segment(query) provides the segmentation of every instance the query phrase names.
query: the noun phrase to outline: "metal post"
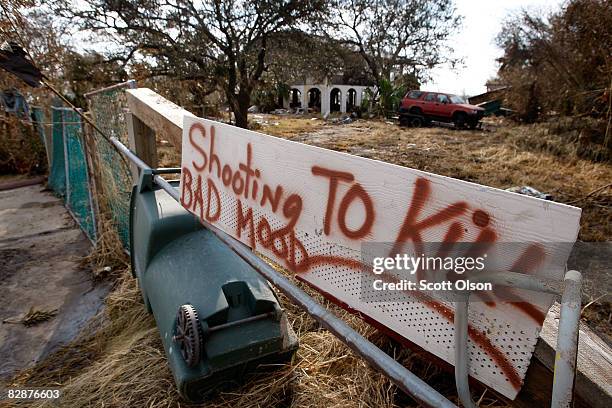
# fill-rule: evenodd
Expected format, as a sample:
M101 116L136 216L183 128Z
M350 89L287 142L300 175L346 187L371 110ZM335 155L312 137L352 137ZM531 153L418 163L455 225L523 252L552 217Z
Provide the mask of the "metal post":
M456 387L460 401L465 408L476 408L476 404L472 400L468 381L469 377L468 339L468 320L469 298L470 292L465 294L464 299L455 303L454 326L455 330L454 334L455 338L455 377Z
M580 316L581 312L581 291L582 277L580 273L576 271L568 271L565 276L565 289L562 296L554 371L552 402L551 407L556 408L563 408L570 407L573 395L574 381L576 366Z
M64 152L65 177L65 188L66 188L65 192L66 196L65 197L65 201L70 209L70 192L69 163L67 143L66 137L65 126L65 115L63 111L60 111L61 115L62 136Z
M81 135L80 139L82 144L86 170L86 176L88 183L88 193L90 205L93 228L94 238L97 242L98 233L97 216L99 212L98 202L94 198L96 194L96 186L95 177L93 177L93 166L91 158L90 148L94 148L94 146L89 146L89 140L88 133L89 129L84 122L81 121ZM90 113L84 113L87 115Z
M98 234L97 233L97 226L96 211L94 207L94 203L92 191L92 187L95 188L95 181L90 175L89 155L87 146L85 133L86 129L82 121L81 124L81 136L79 139L82 144L82 149L84 158L85 166L86 179L88 183L87 185L89 205L90 207L91 218L93 233L93 237L89 238L97 241Z

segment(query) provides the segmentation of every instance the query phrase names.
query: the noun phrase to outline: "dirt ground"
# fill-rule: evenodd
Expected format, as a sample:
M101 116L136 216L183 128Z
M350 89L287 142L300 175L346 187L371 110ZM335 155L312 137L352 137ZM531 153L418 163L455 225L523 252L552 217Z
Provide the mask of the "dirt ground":
M91 245L65 209L62 202L45 189L41 183L32 186L0 191L0 308L0 386L17 371L32 365L75 338L88 320L100 311L109 289L108 285L94 283L90 272L80 265L81 258L91 251ZM47 320L31 326L21 323L30 311L56 314Z

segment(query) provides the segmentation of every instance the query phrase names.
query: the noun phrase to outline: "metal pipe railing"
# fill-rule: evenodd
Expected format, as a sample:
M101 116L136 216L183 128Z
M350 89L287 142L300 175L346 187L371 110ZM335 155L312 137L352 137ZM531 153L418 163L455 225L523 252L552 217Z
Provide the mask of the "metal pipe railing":
M128 88L132 89L136 88L136 80L128 80L128 81L116 84L106 87L98 89L95 90L84 94L83 96L86 98L90 98L95 95L100 93L119 88Z
M581 273L572 270L566 273L564 281L550 280L512 272L498 272L483 274L473 280L480 282L489 282L495 285L505 286L558 295L562 294L561 311L557 341L557 347L554 370L553 388L551 408L566 408L571 405L576 364L580 315L581 295ZM463 298L455 302L455 314L454 318L455 336L455 376L456 386L461 403L467 408L475 408L476 404L472 401L469 385L468 331L469 301L470 292L458 295Z
M566 408L571 406L574 384L578 346L579 326L581 311L581 295L582 275L577 271L568 271L565 276L565 288L562 295L555 361L552 400L552 408Z

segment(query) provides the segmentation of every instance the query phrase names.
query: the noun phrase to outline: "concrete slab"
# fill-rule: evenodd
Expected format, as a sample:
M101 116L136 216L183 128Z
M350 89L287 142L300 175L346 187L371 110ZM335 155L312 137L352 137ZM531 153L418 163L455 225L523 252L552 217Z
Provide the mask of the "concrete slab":
M0 323L0 383L7 380L19 370L30 366L75 337L91 317L101 310L110 285L93 282L89 271L80 266L80 261L90 250L90 243L64 207L62 202L39 184L0 192L0 294L0 321L21 319L32 307L42 310L57 309L58 313L54 318L31 327L13 323Z

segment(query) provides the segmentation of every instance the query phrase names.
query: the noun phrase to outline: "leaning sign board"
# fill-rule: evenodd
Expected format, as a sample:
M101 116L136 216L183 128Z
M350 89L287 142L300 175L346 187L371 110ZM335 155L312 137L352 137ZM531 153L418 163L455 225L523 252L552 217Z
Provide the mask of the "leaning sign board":
M454 364L453 303L440 301L420 292L400 291L391 299L382 300L362 285L363 268L362 245L368 242L391 243L399 247L410 246L420 253L423 243L456 241L480 243L529 243L524 250L505 249L496 255L508 269L524 265L527 272L561 280L568 251L552 254L545 244L552 242L572 243L576 240L579 227L580 209L399 166L293 142L216 122L185 116L182 143L181 203L186 209L278 263L336 303L360 315L386 332L411 345L417 345L447 362ZM552 297L532 296L521 302L487 301L470 305L469 336L470 375L513 400L520 389L546 313L552 302ZM530 270L529 265L546 263L547 256L559 267Z

